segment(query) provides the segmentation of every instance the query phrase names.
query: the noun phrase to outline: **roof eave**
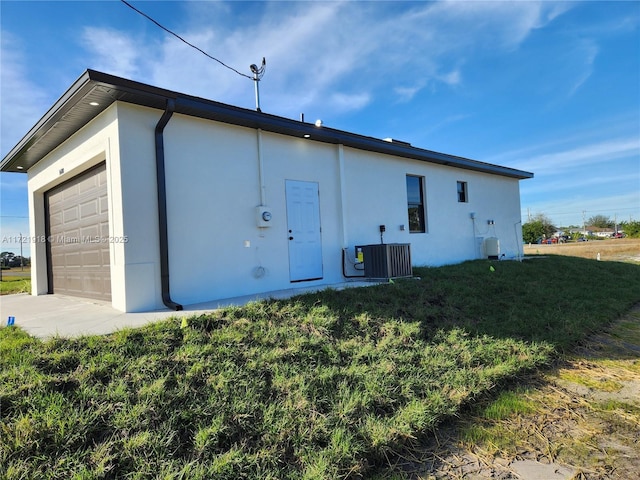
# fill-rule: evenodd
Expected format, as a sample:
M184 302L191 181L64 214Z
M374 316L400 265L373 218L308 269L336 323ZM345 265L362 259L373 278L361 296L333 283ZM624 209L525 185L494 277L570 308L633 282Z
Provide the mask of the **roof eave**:
M0 171L25 173L32 167L115 101L121 101L158 109L163 109L168 99L174 99L177 106L174 112L251 128L259 128L265 131L327 143L339 144L358 149L459 168L521 179L533 178L533 173L413 147L403 142L392 142L325 127L238 107L175 92L92 70L86 70L5 157L0 163ZM87 107L93 100L100 105Z

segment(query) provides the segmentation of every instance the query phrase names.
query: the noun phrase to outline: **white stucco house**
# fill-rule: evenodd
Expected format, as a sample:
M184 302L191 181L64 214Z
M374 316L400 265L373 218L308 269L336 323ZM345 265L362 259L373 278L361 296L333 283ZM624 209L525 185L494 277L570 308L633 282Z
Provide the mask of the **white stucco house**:
M519 181L533 177L532 173L418 148L403 142L373 138L207 100L90 70L86 71L2 160L1 171L27 173L32 249L32 294L58 293L107 300L118 310L132 312L185 305L300 286L321 286L344 282L346 277L363 275L356 247L379 244L405 246L410 254L410 265L439 265L486 257L488 244L492 253L514 259L522 254Z

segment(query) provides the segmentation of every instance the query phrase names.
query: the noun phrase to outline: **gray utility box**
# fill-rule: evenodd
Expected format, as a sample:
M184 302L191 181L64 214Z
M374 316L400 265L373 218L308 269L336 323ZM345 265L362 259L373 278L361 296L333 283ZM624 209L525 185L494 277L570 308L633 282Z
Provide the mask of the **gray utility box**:
M363 254L364 272L367 278L385 279L403 277L409 277L413 276L412 269L410 249L410 244L376 244L372 245L356 246L356 253L360 248Z

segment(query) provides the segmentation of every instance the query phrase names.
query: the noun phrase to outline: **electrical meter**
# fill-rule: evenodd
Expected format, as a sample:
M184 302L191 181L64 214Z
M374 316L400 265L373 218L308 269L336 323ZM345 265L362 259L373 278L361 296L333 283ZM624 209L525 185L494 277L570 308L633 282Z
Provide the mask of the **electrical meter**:
M270 208L266 206L257 206L256 209L256 214L257 226L260 228L270 227L272 219L272 213Z

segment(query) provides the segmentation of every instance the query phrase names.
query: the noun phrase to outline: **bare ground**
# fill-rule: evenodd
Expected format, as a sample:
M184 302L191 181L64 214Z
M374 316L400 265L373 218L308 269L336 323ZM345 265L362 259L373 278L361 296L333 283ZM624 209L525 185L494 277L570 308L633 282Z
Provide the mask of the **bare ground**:
M459 419L439 428L430 441L414 451L413 457L399 460L397 465L413 479L523 479L527 480L580 479L640 479L640 304L606 332L594 336L553 367L522 385L513 386L528 404L535 405L530 412L513 414L498 420L489 420L479 411L469 412Z
M586 242L573 242L562 244L533 244L524 246L524 251L525 255L540 255L553 254L582 257L596 260L600 254L600 261L620 261L636 263L640 263L640 239L636 238L593 240Z
M450 479L486 479L561 480L640 479L640 304L605 332L592 337L549 369L522 383L510 387L531 409L525 412L513 413L499 419L488 419L482 410L494 400L480 401L481 406L438 428L430 439L419 442L410 458L399 458L396 466L415 480ZM525 255L541 255L554 254L574 256L603 261L620 261L640 264L640 239L612 239L566 244L525 246Z

